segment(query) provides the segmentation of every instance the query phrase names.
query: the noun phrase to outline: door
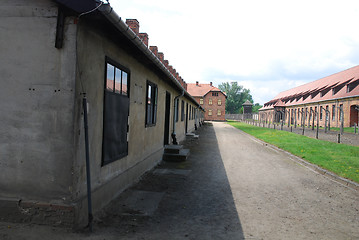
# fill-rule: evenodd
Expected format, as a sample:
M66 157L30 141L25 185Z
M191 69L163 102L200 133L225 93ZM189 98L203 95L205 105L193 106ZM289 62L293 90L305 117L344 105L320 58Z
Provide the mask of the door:
M357 127L358 125L358 106L356 105L352 105L350 108L350 126L353 126L356 122Z
M166 92L165 112L165 116L164 133L164 145L168 145L169 144L169 140L170 124L170 112L171 98L171 94L168 92Z
M188 103L186 103L186 109L185 124L185 133L187 133L188 129Z

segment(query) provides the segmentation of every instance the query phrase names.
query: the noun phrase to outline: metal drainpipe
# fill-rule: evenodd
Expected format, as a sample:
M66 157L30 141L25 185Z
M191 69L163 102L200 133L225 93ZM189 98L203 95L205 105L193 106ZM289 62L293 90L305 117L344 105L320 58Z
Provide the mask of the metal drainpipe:
M179 145L178 144L176 137L176 113L178 108L177 99L183 96L184 96L184 92L182 89L182 93L179 95L175 97L174 101L174 105L173 122L173 131L171 135L172 139L172 143L175 145Z
M86 172L87 186L87 190L88 210L88 226L91 233L93 231L92 224L93 220L92 209L91 187L90 165L89 154L89 148L88 131L88 127L87 108L87 100L86 95L84 92L83 101L84 121L85 138L85 142L86 162Z

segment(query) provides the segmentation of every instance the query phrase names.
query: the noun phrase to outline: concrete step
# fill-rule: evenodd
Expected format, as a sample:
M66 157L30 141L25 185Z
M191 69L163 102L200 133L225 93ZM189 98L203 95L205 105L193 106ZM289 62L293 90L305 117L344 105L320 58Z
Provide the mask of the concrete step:
M164 153L163 158L164 161L173 162L181 162L186 160L190 153L190 150L188 149L182 149L178 152L180 153Z
M181 149L183 149L183 145L165 145L164 152L164 153L175 154L179 154Z
M199 135L197 135L194 133L186 133L186 136L189 137L196 139L199 139Z

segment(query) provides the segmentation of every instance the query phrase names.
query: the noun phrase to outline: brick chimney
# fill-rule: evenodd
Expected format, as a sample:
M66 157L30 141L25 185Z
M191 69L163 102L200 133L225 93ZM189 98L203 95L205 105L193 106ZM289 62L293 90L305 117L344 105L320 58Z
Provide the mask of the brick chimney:
M126 19L126 23L136 35L139 35L139 23L137 19Z
M148 47L148 44L149 38L147 33L139 33L139 36L143 43Z
M163 64L164 60L164 53L160 52L158 52L158 57L159 59Z
M212 82L210 82L210 86L212 86Z
M196 82L196 86L199 86L199 82L197 80Z
M158 47L156 46L151 46L149 47L151 51L152 51L155 56L158 56Z

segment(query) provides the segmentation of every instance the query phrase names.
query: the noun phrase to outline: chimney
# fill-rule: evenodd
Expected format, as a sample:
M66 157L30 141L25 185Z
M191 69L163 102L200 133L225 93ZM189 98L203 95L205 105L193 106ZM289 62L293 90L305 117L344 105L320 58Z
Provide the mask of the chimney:
M136 35L139 35L139 21L138 23L137 19L126 19L126 23Z
M158 56L159 60L163 63L164 61L164 54L162 52L158 52Z
M210 86L212 87L212 82L210 82Z
M150 46L150 49L157 58L158 55L158 47L156 46Z
M196 86L199 86L199 82L197 80L196 82Z
M148 42L149 38L147 33L139 33L139 36L143 43L148 47Z

